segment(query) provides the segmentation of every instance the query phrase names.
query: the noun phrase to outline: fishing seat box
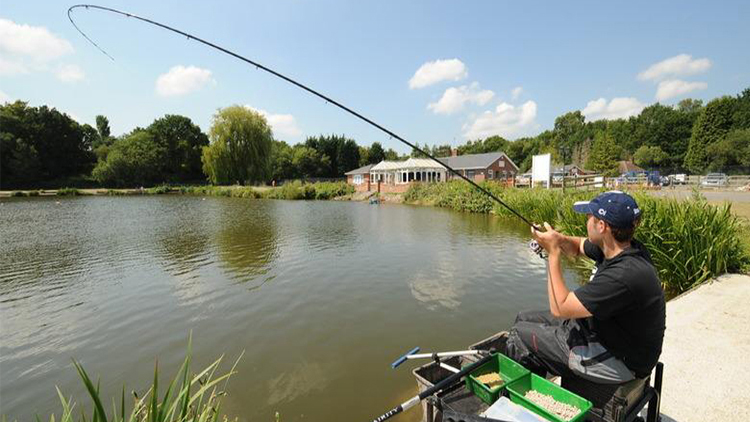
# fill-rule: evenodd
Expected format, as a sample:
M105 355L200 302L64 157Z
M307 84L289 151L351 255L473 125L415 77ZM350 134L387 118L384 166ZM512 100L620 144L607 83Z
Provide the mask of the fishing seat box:
M418 389L420 393L433 386L438 382L452 374L451 372L439 366L434 362L431 362L414 369L412 372L417 381ZM504 353L508 335L508 331L503 331L470 346L468 350L487 350L494 349L498 352ZM422 422L441 422L443 418L441 410L435 406L434 400L423 400L421 404L423 413ZM480 359L480 356L470 356L456 356L445 359L441 359L441 361L455 368L460 368L465 365L470 364ZM466 391L462 392L456 391L450 394L453 402L461 398L462 404L472 397L476 397L471 393ZM474 404L472 399L466 403L470 406L476 405L478 411L481 406L486 410L486 406L478 398Z
M421 393L452 374L449 370L442 368L434 361L415 368L412 372L417 382L419 394ZM442 422L442 413L436 409L433 400L426 399L421 401L422 411L422 422ZM456 356L440 360L442 362L455 368L461 368L462 365L470 362L465 361L461 356Z
M621 384L599 384L577 377L563 377L561 383L562 387L591 401L594 405L589 411L586 420L597 422L622 422L631 410L640 400L645 393L645 389L650 383L650 377L634 380Z

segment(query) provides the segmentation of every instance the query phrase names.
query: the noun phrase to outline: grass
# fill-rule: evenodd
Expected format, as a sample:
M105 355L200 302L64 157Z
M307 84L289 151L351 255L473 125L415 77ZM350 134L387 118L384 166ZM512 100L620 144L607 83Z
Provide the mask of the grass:
M286 199L291 200L321 200L330 199L350 194L354 192L354 188L344 182L323 182L307 184L300 181L293 181L276 188L261 187L263 188L244 186L186 186L175 189L183 194L248 198Z
M107 414L108 402L100 395L99 380L94 382L79 362L74 360L74 365L84 385L91 400L91 407L88 412L81 407L80 412L75 412L75 402L70 398L66 399L60 389L56 389L62 406L62 413L58 419L52 414L49 422L207 422L226 421L227 417L221 413L221 398L225 396L229 378L234 374L239 357L228 373L219 374L218 369L222 361L223 356L197 374L190 373L191 354L191 343L189 339L186 357L176 375L167 385L166 389L160 394L159 370L157 362L151 387L140 396L133 391L133 407L128 407L124 385L119 399L111 398L111 412Z
M67 188L62 188L57 190L57 196L77 196L82 195L82 192L76 188L72 188L66 187Z
M729 272L745 272L750 266L750 243L747 239L750 232L747 224L733 213L731 204L713 205L708 203L698 194L687 200L656 198L646 193L634 192L634 196L643 212L643 219L635 237L649 249L665 290L670 295L678 294L721 274ZM548 222L564 233L577 236L585 236L585 216L572 212L572 206L575 201L590 199L599 192L528 189L506 188L491 182L485 182L482 186L489 190L526 218L536 223ZM412 187L405 195L406 202L429 204L466 212L493 213L506 218L516 218L512 213L469 185L460 181L447 183L419 184Z

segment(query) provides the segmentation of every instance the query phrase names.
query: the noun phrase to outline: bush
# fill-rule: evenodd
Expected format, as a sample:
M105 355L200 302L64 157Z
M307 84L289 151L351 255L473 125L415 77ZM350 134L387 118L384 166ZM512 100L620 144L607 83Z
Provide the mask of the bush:
M56 195L59 196L78 196L82 194L78 189L74 188L69 188L65 187L67 188L62 188L57 190Z
M147 189L146 192L149 194L166 194L171 192L171 188L169 186L165 185L160 185L162 186L159 186Z

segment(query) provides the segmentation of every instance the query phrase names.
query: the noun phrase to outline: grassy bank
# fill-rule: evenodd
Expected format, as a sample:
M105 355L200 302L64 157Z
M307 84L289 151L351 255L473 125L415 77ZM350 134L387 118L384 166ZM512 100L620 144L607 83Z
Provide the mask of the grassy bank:
M731 212L731 204L713 205L698 196L685 200L656 198L645 193L632 192L643 212L643 219L635 237L649 249L665 289L670 295L678 294L721 274L729 272L745 272L750 265L750 254L743 238L748 232L748 224ZM572 212L572 206L575 201L587 200L595 196L596 192L525 189L505 188L493 183L486 183L482 186L491 191L519 213L534 222L548 222L566 234L585 236L585 216ZM502 217L515 218L509 211L466 183L457 181L443 184L421 184L413 186L405 195L405 202L451 208L459 211L481 213L494 213Z
M56 190L35 190L6 192L3 196L18 197L53 196L107 195L112 196L136 195L184 194L249 198L256 198L302 200L324 200L348 196L354 193L354 188L344 182L331 182L303 183L299 181L293 181L278 187L226 186L171 186L165 185L142 189L87 189L63 188Z

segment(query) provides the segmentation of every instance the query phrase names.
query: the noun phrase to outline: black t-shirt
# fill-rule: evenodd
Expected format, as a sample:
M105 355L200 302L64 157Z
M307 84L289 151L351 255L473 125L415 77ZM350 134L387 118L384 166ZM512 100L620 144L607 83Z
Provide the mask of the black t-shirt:
M664 294L656 270L653 265L649 254L642 244L632 240L630 247L611 259L605 259L602 250L587 239L584 243L584 253L596 262L590 281L575 291L576 296L593 316L590 320L591 327L605 347L628 366L639 378L649 375L656 364L661 353L665 327L666 312Z

